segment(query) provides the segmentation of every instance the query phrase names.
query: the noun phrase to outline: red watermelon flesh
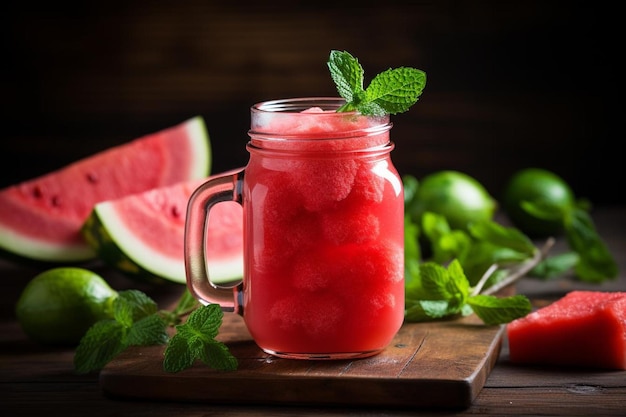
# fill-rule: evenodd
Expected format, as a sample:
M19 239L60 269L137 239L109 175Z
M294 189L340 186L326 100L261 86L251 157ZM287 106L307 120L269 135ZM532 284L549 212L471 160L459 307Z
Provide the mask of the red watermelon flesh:
M626 369L626 292L572 291L559 300L524 317L513 321L507 325L507 334L509 342L510 360L514 363L557 365L619 369Z
M211 161L210 143L202 117L195 117L177 125L142 137L75 162L54 172L0 190L0 248L19 257L49 262L71 262L87 260L96 256L80 233L80 228L96 203L183 181L206 177L209 173Z
M184 259L184 234L187 203L194 190L207 179L181 183L96 204L83 229L86 239L94 248L101 259L131 276L134 276L154 282L165 281L180 283L186 283ZM212 281L220 283L241 279L243 272L243 223L242 208L237 202L225 202L214 205L209 217L207 249L207 263Z

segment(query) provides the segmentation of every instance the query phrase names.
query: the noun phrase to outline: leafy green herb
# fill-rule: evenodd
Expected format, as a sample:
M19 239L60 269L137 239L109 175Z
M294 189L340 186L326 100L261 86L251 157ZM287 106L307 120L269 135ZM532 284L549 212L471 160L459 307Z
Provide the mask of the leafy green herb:
M210 304L193 311L185 324L176 325L177 333L171 339L165 351L164 370L168 372L177 372L191 367L197 358L214 369L223 370L235 370L238 365L236 358L231 355L225 344L215 340L222 322L223 313L218 305Z
M573 270L579 261L579 255L575 252L572 251L547 257L533 268L528 275L537 278L545 279L546 280L560 276L570 270Z
M516 228L505 227L492 220L485 220L472 223L467 231L452 229L443 215L427 211L422 217L421 224L414 224L409 216L405 216L405 317L407 321L425 321L475 313L486 325L504 324L531 312L531 302L524 296L498 297L493 295L536 267L547 255L554 242L550 238L542 249L537 248L530 239ZM419 184L411 175L402 177L405 188L405 205L409 205ZM422 252L430 254L427 260L421 259Z
M195 358L199 358L206 363L219 369L236 369L237 365L236 361L220 343L213 340L221 324L222 314L214 311L219 306L209 306L197 307L200 305L186 289L173 311L158 310L155 302L142 292L137 290L126 290L119 292L113 303L113 318L99 321L92 326L82 338L76 350L74 358L74 366L77 373L87 373L99 370L130 346L143 346L168 344L165 355L164 367L167 371L176 372L192 365ZM180 325L181 333L170 339L167 331L168 327L176 326L178 330L182 318L192 312L187 321L194 317L189 326ZM192 342L188 328L209 332L201 338L201 343L195 342L197 335L191 332L194 337ZM188 360L175 362L169 355L168 351ZM207 347L201 353L199 349L203 346Z
M575 251L579 256L579 261L575 266L575 274L583 281L594 283L599 283L608 279L613 279L617 277L618 273L618 269L617 264L603 241L597 232L591 217L587 211L578 207L572 207L565 220L565 232L568 243L571 249Z
M347 102L337 111L342 112L356 110L365 115L376 115L395 114L404 112L417 102L426 84L426 73L415 68L403 67L386 70L375 77L365 90L364 85L364 71L357 59L347 52L332 50L327 64L340 96L344 98Z
M407 293L405 318L409 321L424 321L458 315L466 316L474 312L486 325L495 325L507 323L517 318L522 317L529 313L532 308L530 301L526 297L519 295L499 298L491 295L474 294L458 260L454 259L449 265L447 269L439 263L428 261L421 264L419 270L419 278L414 277L406 286Z
M520 206L527 212L538 219L562 221L566 238L572 254L554 259L549 258L545 260L546 264L540 265L533 270L533 276L540 278L548 278L567 271L572 268L576 277L585 282L594 283L600 283L608 279L615 279L618 274L618 265L597 231L589 213L590 203L584 200L579 200L568 206L562 207L543 200L535 201L523 201Z

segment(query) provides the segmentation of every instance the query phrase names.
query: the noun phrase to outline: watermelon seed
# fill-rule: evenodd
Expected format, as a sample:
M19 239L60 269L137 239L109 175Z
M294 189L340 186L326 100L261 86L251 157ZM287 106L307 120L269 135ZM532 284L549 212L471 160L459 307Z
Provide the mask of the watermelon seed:
M51 202L52 206L56 207L60 207L61 205L61 200L59 196L54 196L51 198Z
M32 191L32 195L37 199L38 199L42 198L43 194L41 189L39 186L35 186Z
M91 172L87 174L87 178L88 182L93 183L97 183L99 179L97 174L92 172Z
M174 218L179 218L181 216L181 212L177 206L172 206L171 211L171 213Z

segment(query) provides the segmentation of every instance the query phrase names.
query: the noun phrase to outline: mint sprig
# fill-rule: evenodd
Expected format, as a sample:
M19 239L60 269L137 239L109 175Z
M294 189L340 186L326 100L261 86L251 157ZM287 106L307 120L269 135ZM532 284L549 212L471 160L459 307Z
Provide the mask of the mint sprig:
M164 369L168 372L177 372L192 366L197 357L208 365L221 370L233 370L237 368L237 361L223 344L214 340L222 321L222 313L219 306L213 305L198 307L198 303L186 289L173 311L158 310L157 305L150 297L138 290L126 290L119 292L113 303L113 317L96 322L82 338L75 352L74 361L75 371L80 374L98 371L130 346L168 345L164 354ZM167 328L175 326L179 332L170 339ZM188 314L187 324L180 324Z
M470 286L458 259L454 259L446 268L442 265L433 261L424 262L419 267L419 276L412 275L406 285L406 306L405 317L408 321L419 322L448 317L457 315L466 316L473 312L487 325L497 325L507 323L517 318L522 317L529 313L533 307L526 296L518 295L503 297L475 293L475 289Z
M166 372L177 372L191 367L197 358L211 368L221 370L235 370L238 365L237 359L230 353L226 345L219 341L215 340L222 322L223 313L218 305L212 304L199 308L190 314L186 322L176 326L177 333L170 340L164 354L165 358L163 365Z
M426 83L426 76L425 72L415 68L403 67L387 70L375 76L367 88L364 88L364 71L357 59L347 52L332 50L327 63L331 76L336 85L338 92L347 102L336 111L341 112L358 111L362 114L380 116L387 114L397 114L407 111L412 105L416 103L421 95Z
M530 239L516 228L506 227L492 220L475 221L465 230L452 229L443 215L427 211L422 217L420 224L413 223L409 215L405 217L405 319L410 322L427 321L458 316L464 316L474 313L487 325L504 324L529 314L532 307L528 298L522 295L503 297L494 295L500 290L526 274L543 260L554 242L550 239L542 249L537 248ZM413 176L404 176L403 181L405 188L405 205L411 204L418 183ZM420 242L429 255L429 259L423 259Z
M557 221L562 223L565 237L570 251L562 255L556 255L545 260L532 271L533 277L548 279L571 270L580 281L588 283L599 284L610 279L615 279L618 275L618 266L613 256L597 230L589 211L591 206L590 202L581 199L569 205L563 206L541 199L530 201L521 201L521 208L537 219Z

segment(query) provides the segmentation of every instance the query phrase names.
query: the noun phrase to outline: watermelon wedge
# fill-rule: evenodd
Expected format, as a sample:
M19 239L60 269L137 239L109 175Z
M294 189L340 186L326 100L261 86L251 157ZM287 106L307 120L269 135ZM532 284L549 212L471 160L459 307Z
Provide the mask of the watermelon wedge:
M179 283L186 283L184 259L184 231L187 203L192 193L204 180L181 183L96 204L82 229L85 238L97 253L100 259L131 277L154 283L172 282ZM222 284L240 279L243 275L243 224L242 207L234 202L224 202L214 206L210 212L207 248L207 262L212 282Z
M513 321L507 325L507 334L509 342L510 361L516 363L620 369L626 369L626 292L572 291L559 300L524 317Z
M32 260L47 263L73 263L85 261L95 257L95 253L82 237L80 229L96 203L159 187L206 177L210 173L211 161L210 143L203 118L197 116L175 126L153 133L82 159L56 171L0 190L0 251L18 260Z

